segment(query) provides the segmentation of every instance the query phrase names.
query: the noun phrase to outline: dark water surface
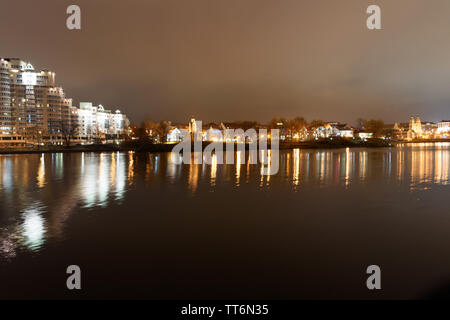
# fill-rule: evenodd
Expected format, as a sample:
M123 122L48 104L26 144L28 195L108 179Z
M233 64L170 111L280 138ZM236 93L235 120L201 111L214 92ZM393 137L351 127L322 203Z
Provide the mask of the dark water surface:
M450 144L412 145L388 149L295 150L280 152L280 172L273 176L262 176L260 165L176 165L172 154L100 153L25 155L0 155L0 298L243 298L271 299L322 298L406 298L423 297L450 284ZM372 264L380 265L382 272L382 291L373 292L366 289L366 267ZM82 271L82 290L77 292L66 290L66 266L79 265Z

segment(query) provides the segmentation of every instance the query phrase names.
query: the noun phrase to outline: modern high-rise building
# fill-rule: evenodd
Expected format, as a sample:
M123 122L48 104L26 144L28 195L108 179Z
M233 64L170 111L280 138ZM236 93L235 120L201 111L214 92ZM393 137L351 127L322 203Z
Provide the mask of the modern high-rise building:
M40 144L63 144L68 136L82 140L101 139L113 134L118 135L123 134L129 123L125 115L118 112L113 114L109 111L105 111L102 106L92 108L92 104L81 104L81 108L72 106L72 100L66 97L63 88L55 86L55 73L48 70L36 71L32 64L17 58L0 58L0 146L20 146Z
M36 71L32 64L16 58L1 58L0 63L0 138L3 143L12 144L31 144L40 141L62 141L62 133L71 131L71 116L72 100L65 97L63 89L55 86L55 73L47 70Z

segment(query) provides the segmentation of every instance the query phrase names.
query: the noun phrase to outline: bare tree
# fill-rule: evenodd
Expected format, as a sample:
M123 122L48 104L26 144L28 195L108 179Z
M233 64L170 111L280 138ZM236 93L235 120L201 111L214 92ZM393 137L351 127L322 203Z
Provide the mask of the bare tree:
M384 122L381 120L368 120L370 121L365 121L364 126L365 130L374 134L375 137L381 137L383 134L384 127Z
M78 134L78 126L75 126L69 123L62 121L60 121L60 130L61 134L66 146L69 147L72 139L73 138Z
M314 120L309 124L309 128L316 128L321 126L325 124L325 122L321 120Z

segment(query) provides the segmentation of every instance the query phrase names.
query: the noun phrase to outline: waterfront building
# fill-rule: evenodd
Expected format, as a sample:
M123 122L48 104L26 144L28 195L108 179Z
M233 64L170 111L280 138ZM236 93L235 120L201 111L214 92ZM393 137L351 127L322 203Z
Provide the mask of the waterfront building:
M350 126L347 124L342 124L338 122L330 122L313 129L313 133L312 134L316 139L323 138L341 137L344 138L353 138L354 136L354 129Z
M117 110L114 114L100 106L95 107L88 103L83 103L80 109L72 106L72 99L67 98L62 87L56 86L55 73L48 70L36 70L32 64L17 58L0 58L0 147L15 147L48 144L61 145L69 141L97 139L103 140L112 135L120 136L124 134L129 123L128 118Z
M55 86L55 73L48 70L37 71L31 63L15 58L0 58L0 143L4 146L23 146L29 144L36 144L38 140L54 144L62 144L63 134L71 130L71 114L72 100L66 97L63 88Z
M350 125L346 124L336 123L337 124L333 124L334 130L335 128L334 132L338 134L336 135L343 138L353 138L354 136L354 130Z
M396 123L393 127L393 138L399 140L427 139L441 138L441 133L445 131L445 125L440 125L433 122L422 122L419 117L415 118L411 117L409 123Z
M286 130L287 132L285 125L282 121L276 123L276 129L280 130L279 131L279 137L280 141L285 141L286 139Z
M167 142L171 143L180 142L184 140L184 137L182 132L179 128L175 127L171 129L170 129L168 134L167 135L167 139L166 137Z
M328 123L325 124L318 127L314 129L313 134L313 135L316 139L323 138L329 138L338 133L338 129L334 130L332 126Z
M411 117L410 120L409 129L407 135L407 139L409 139L409 140L421 138L423 133L422 126L422 124L420 119L418 116L416 119L413 117Z
M95 106L90 102L81 102L78 111L78 131L76 134L82 140L91 142L94 140L99 140L103 141L116 139L125 134L126 130L130 123L126 115L122 114L119 109L113 112L104 108L103 105Z
M203 131L203 141L212 142L219 142L223 141L223 132L220 127L219 127L215 124L210 124L208 129Z
M302 141L307 139L308 137L308 129L305 127L304 127L299 130L293 133L292 138L295 141Z
M393 127L393 138L397 140L406 140L408 136L409 126L411 124L407 123L400 123L396 122Z
M191 117L189 124L189 131L191 135L198 133L199 129L200 131L202 130L201 128L197 128L197 122L195 118L193 117Z
M359 138L363 140L365 140L373 138L374 134L370 132L359 132L358 135Z
M436 137L438 125L432 122L422 122L422 137L426 139L431 139Z
M437 133L443 137L449 137L450 135L450 120L441 120L437 125Z

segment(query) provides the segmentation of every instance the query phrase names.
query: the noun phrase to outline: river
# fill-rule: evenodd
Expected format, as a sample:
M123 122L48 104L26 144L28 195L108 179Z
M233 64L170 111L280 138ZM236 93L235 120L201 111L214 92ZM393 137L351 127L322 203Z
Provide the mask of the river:
M450 176L450 143L400 145L396 148L307 150L299 149L280 151L280 165L278 175L263 176L259 165L244 164L228 165L216 164L178 165L173 153L153 154L126 152L12 155L0 155L0 298L115 298L186 299L217 298L236 299L369 298L380 299L427 297L450 287ZM82 291L75 292L66 289L66 267L77 264L82 269ZM373 264L379 265L382 273L382 291L369 291L366 286L366 267ZM235 158L246 157L241 152Z

